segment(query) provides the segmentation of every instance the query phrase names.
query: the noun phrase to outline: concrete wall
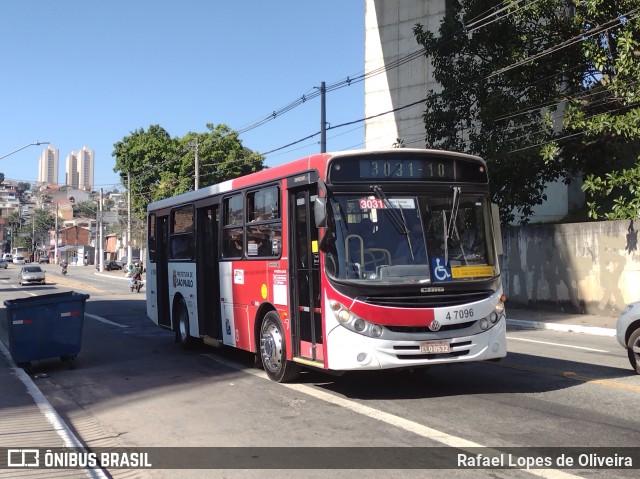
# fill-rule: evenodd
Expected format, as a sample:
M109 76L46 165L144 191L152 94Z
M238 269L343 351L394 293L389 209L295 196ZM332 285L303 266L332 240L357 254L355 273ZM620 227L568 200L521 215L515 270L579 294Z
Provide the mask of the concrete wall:
M617 316L628 302L640 300L640 256L637 239L640 220L549 225L532 225L504 228L502 232L504 251L502 262L503 285L508 299L508 305L573 312Z

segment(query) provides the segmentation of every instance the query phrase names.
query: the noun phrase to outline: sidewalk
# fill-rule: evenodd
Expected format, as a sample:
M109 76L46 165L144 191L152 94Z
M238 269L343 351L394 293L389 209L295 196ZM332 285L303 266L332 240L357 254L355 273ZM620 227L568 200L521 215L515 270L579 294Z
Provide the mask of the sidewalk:
M14 364L8 349L4 314L0 314L0 375L0 449L10 447L80 447L80 441L64 423L28 375ZM532 329L543 329L610 336L615 336L615 328L616 318L592 315L564 314L554 312L507 308L507 323L509 327ZM64 477L78 477L107 478L101 470L71 470L66 472L72 475ZM29 478L49 478L52 471L45 469L29 469ZM0 469L0 478L11 477L22 477L19 469ZM128 280L121 271L94 273L115 276ZM0 465L6 462L6 458L0 456Z
M613 337L616 333L616 317L612 317L584 314L575 314L513 308L509 308L508 303L506 307L507 319L507 325L518 328L531 329L546 329L558 331L571 332Z

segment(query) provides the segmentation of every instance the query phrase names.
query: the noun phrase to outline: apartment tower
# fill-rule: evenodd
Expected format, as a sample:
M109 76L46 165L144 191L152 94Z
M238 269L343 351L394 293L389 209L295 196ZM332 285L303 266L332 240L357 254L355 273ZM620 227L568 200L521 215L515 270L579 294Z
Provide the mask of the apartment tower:
M43 150L40 156L39 160L38 183L46 183L52 185L58 185L58 172L59 150L52 145L49 146Z
M66 184L75 188L87 191L92 191L93 187L94 173L94 151L85 146L80 151L72 151L66 160Z

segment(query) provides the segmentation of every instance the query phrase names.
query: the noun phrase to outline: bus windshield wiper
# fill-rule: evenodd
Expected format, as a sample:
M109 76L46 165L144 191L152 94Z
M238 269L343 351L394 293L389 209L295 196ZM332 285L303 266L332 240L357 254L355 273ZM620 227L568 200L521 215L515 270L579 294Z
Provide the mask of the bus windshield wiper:
M446 235L447 239L451 238L457 217L459 206L460 199L461 187L453 187L453 196L452 207L450 215L449 223L447 228Z
M451 237L456 226L456 221L459 208L460 197L461 191L461 187L455 186L453 188L453 195L452 206L449 221L447 226L446 214L443 210L443 226L445 230L445 265L448 264L448 242Z
M415 260L411 239L404 214L400 204L399 213L396 212L394 207L382 189L382 187L378 185L373 185L372 189L376 194L384 203L392 223L399 233L405 236L412 259Z

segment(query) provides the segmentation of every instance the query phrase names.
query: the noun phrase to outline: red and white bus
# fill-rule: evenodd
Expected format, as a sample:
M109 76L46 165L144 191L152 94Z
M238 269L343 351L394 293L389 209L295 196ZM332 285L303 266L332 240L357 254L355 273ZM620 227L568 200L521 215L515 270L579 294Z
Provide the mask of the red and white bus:
M225 345L256 353L270 379L283 382L295 379L303 366L335 371L413 368L437 364L496 359L506 356L506 321L497 250L499 224L490 201L486 163L476 156L436 150L395 149L319 154L160 201L148 204L147 315L160 326L173 331L184 346L197 339L213 345Z

